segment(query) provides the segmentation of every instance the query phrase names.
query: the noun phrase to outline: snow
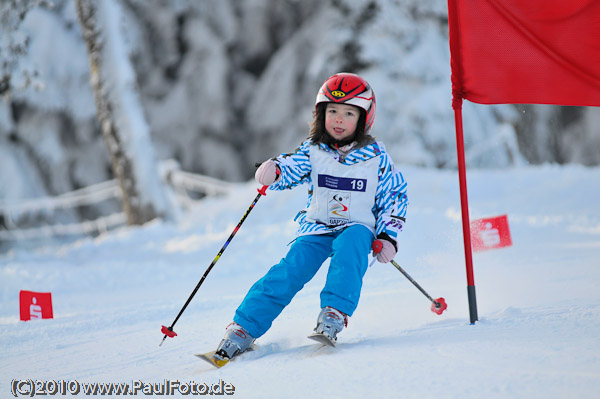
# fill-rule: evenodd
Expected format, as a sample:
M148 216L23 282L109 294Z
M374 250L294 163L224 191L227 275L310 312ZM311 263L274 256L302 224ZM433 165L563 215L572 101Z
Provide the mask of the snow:
M449 53L442 1L379 1L379 17L354 29L370 2L355 2L347 7L350 24L341 25L338 7L324 5L312 16L313 3L304 1L295 16L268 0L254 0L237 6L232 1L194 7L180 1L170 7L138 2L139 15L128 9L119 17L112 1L105 6L116 33L126 19L125 41L109 40L123 52L139 48L134 72L125 57L112 66L130 89L140 77L142 106L129 96L124 107L136 132L153 136L155 147L129 145L145 164L141 176L153 176L153 150L162 160L177 155L187 169L236 180L249 175L248 165L298 144L299 131L304 133L318 83L347 62L338 50L353 40L363 46L358 56L370 66L361 71L378 93L377 135L384 140L409 181L409 219L396 260L435 298L443 296L450 307L440 317L429 311L429 301L392 266L376 263L365 276L361 303L335 349L320 348L306 338L315 325L327 264L257 342L260 349L217 371L193 356L216 347L242 298L253 283L284 255L295 231L294 214L305 205L305 186L289 192L269 192L256 206L174 328L179 335L160 346L160 325L169 325L256 195L255 182L237 183L230 194L201 200L177 222L153 222L141 228L124 228L92 238L32 249L16 245L0 257L0 396L8 397L14 379L158 383L171 381L232 384L239 398L547 398L600 398L600 296L598 292L600 243L600 169L571 165L526 166L526 159L553 159L550 126L555 111L543 106L527 111L546 121L527 128L530 144L519 143L516 126L520 117L512 107L464 104L468 164L513 169L468 169L471 219L508 214L514 246L473 255L480 321L469 325L457 172L420 168L415 165L455 167L454 121L450 105ZM32 37L28 56L21 57L15 71L15 101L27 104L19 121L8 102L0 102L0 197L6 200L42 197L106 179L108 156L92 124L95 109L88 82L87 61L72 2L62 2L57 11L32 9L22 27ZM583 121L560 134L566 161L592 160L597 140L589 141L600 114L587 110ZM55 319L19 322L19 290L52 292ZM255 58L266 63L262 72L239 69ZM63 139L62 112L76 128ZM186 40L187 52L175 51L178 34ZM155 33L150 44L144 34L144 25ZM176 65L177 81L163 72ZM23 87L25 77L34 79L32 87Z
M203 199L178 224L157 222L138 228L126 228L72 243L26 251L15 249L0 256L0 394L9 396L12 379L65 380L88 382L162 383L166 380L212 384L222 381L235 387L234 397L245 398L561 398L600 398L600 294L598 289L600 242L600 168L548 165L500 170L468 170L471 219L508 214L513 243L510 248L474 253L479 322L469 324L457 173L400 165L409 184L409 213L396 261L435 298L444 297L450 307L441 316L431 313L429 301L392 266L376 262L366 274L360 306L339 338L338 348L320 348L306 337L314 326L319 309L319 296L327 266L300 292L267 333L257 341L259 349L217 370L192 355L215 348L249 286L283 256L296 231L293 216L305 203L305 186L286 192L270 192L259 201L174 328L179 335L161 345L160 325L170 325L196 284L256 195L254 182L236 184L230 195ZM18 290L53 292L54 320L19 321Z

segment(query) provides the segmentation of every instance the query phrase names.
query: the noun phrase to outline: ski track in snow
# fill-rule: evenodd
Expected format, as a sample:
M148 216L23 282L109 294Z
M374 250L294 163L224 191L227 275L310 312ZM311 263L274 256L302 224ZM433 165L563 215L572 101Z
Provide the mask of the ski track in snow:
M252 283L284 255L296 229L292 219L305 202L304 186L289 192L270 192L260 200L173 330L180 334L161 345L160 325L169 325L255 196L255 183L241 184L227 197L205 199L178 225L155 223L136 229L125 228L96 238L33 250L15 249L0 256L0 397L9 397L12 379L75 380L82 382L161 382L166 379L212 384L222 380L235 385L235 398L303 398L315 396L333 398L600 398L600 211L600 168L544 166L496 171L467 171L471 219L508 214L514 246L474 254L479 322L469 325L457 175L453 172L401 167L410 186L408 222L396 261L435 298L443 296L450 307L440 316L431 313L429 301L392 266L376 263L366 274L360 306L340 336L337 348L319 347L305 337L312 332L319 309L319 293L325 277L326 265L282 313L268 333L257 341L259 348L217 370L192 355L215 348L240 301ZM17 293L21 290L53 292L54 320L19 322Z

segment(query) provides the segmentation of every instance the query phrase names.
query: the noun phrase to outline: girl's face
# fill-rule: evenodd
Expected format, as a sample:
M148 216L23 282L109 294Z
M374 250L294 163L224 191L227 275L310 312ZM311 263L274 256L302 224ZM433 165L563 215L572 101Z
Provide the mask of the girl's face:
M356 129L360 114L360 109L352 105L333 103L328 103L325 112L325 129L330 136L336 140L343 140L353 135Z

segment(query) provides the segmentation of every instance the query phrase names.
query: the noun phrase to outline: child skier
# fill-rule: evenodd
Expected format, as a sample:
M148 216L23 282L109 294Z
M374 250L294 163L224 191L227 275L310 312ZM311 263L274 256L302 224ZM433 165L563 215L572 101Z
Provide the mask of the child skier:
M308 205L295 218L299 225L296 239L285 257L252 286L236 312L232 323L227 327L225 336L217 348L216 355L224 359L230 359L248 350L256 338L261 336L270 328L273 321L291 301L294 296L316 273L324 261L331 256L325 287L320 294L321 310L313 336L329 340L333 344L358 305L364 275L368 266L368 258L374 239L380 240L382 250L376 255L379 262L387 263L396 255L398 234L403 228L407 206L406 183L381 142L376 141L370 134L375 115L375 96L369 84L357 74L339 73L327 79L318 92L309 138L291 154L284 154L263 162L256 172L255 179L272 190L289 189L308 182Z

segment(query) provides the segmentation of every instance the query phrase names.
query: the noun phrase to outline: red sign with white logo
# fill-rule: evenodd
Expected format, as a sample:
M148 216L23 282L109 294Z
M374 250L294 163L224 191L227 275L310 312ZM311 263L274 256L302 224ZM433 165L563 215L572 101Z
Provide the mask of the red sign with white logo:
M511 246L512 242L507 215L503 215L497 217L487 218L476 220L470 223L472 247L474 251L480 251Z
M21 290L19 295L20 303L20 320L25 321L36 319L49 319L53 318L52 298L50 293L44 293Z

